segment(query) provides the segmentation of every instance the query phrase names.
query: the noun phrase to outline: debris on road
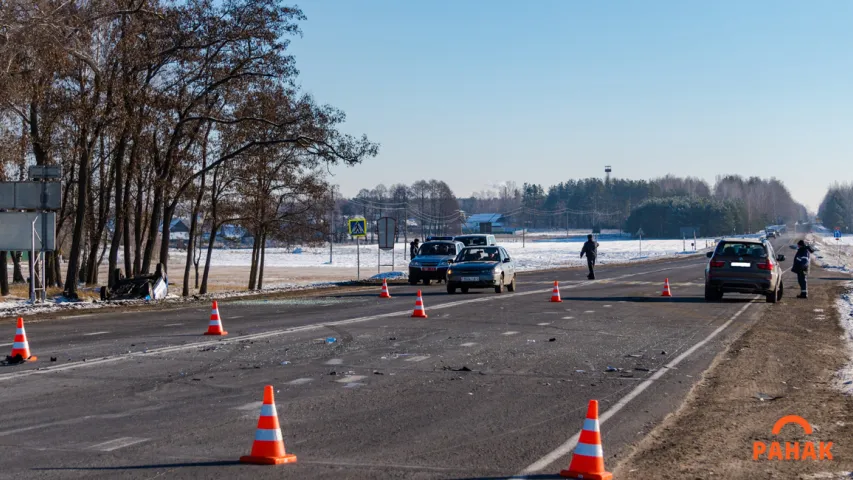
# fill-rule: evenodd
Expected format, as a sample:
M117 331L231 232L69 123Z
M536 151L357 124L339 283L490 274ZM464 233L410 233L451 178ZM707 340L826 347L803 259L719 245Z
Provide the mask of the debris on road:
M373 371L373 374L376 375L384 375L384 373L379 371Z
M628 358L642 358L643 355L639 354L629 354L624 357Z
M661 351L661 355L667 355L667 352L665 351Z
M586 373L586 371L585 370L581 370L579 369L574 371L577 373Z
M755 399L756 398L760 401L764 402L765 401L772 401L783 397L779 396L774 396L759 392L759 393L755 395Z
M461 368L456 368L448 366L444 366L443 368L442 366L442 370L448 371L461 372L471 372L474 370L472 370L466 366L462 366Z
M292 362L289 361L283 361L279 364L283 366L288 365Z
M649 368L641 367L635 367L634 370L637 371L646 372L650 372L650 370Z
M556 340L556 338L551 338L550 337L549 342L555 342Z
M325 339L325 343L327 344L331 344L336 342L338 340L334 337L329 337Z
M620 369L615 367L609 366L607 366L605 370L607 372L618 372L622 370Z

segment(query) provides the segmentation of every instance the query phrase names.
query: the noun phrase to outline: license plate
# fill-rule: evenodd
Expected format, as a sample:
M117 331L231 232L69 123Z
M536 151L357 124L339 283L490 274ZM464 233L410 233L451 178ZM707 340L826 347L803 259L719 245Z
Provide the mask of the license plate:
M462 277L461 281L462 280L464 282L479 282L479 277Z
M434 267L423 267L422 270L428 272L432 272L436 271L436 268Z
M746 268L751 267L751 263L743 262L731 262L731 266L733 267L737 267Z

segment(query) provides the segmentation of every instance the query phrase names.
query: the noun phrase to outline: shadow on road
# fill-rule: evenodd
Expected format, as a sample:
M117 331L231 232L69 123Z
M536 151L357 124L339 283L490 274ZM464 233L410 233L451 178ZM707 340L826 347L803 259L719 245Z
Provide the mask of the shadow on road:
M454 480L511 480L515 479L522 480L520 479L529 480L554 480L564 478L557 474L540 474L536 475L513 476L491 477L462 477L451 479Z
M192 462L164 464L137 465L125 466L97 467L49 467L33 468L34 471L109 471L132 470L140 470L170 468L197 467L216 467L236 465L241 465L240 461L212 461L208 462Z
M752 298L725 298L718 302L708 302L702 297L648 297L634 296L616 297L612 296L604 297L571 297L563 296L562 299L564 302L573 301L587 301L610 302L656 303L730 303L734 304L751 302Z

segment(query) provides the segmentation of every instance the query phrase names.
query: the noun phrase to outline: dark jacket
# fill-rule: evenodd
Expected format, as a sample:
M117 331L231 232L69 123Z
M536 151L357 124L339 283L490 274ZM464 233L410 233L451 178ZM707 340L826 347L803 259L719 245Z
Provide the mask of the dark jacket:
M810 266L811 261L810 256L811 253L814 253L814 249L810 246L806 245L808 246L798 248L793 261L792 272L796 273L800 273L800 272L808 274Z
M419 248L414 242L410 242L410 258L415 258L418 254Z
M581 258L586 255L588 259L592 259L594 260L597 256L597 249L598 243L594 241L586 241L584 244L580 254Z

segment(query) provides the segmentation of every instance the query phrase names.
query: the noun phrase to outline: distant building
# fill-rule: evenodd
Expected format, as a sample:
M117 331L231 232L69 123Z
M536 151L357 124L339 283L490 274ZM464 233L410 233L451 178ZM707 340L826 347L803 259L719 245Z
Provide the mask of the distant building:
M480 233L482 229L488 229L487 225L491 226L491 233L511 233L512 230L508 224L507 220L502 214L496 213L482 213L480 214L473 214L468 216L462 228L465 233Z

